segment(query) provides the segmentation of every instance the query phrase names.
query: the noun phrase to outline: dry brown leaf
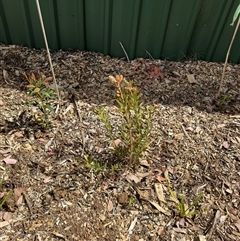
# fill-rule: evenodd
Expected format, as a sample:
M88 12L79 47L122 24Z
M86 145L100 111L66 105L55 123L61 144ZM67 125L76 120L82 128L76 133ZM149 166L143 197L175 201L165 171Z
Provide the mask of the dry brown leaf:
M157 176L156 178L160 183L166 180L165 178L161 176Z
M157 232L158 235L162 235L164 232L164 227L160 227Z
M16 204L16 206L18 206L23 203L23 196L22 195L17 199Z
M120 145L121 141L120 139L117 139L113 141L114 146L117 147Z
M181 218L179 222L179 226L181 227L185 227L186 225L186 220L183 218Z
M0 199L5 196L6 192L0 192Z
M155 190L157 194L157 196L160 202L166 202L164 196L163 189L162 188L162 184L160 183L155 183L154 187L155 185Z
M113 202L110 200L109 200L107 208L107 209L110 213L113 209Z
M216 127L219 128L223 128L227 125L223 124L220 124Z
M187 232L187 230L182 228L173 228L174 231L178 233L181 233L186 234Z
M11 150L12 149L8 149L4 150L0 150L1 155L2 154L6 154L10 152Z
M44 183L48 183L53 181L51 177L49 176L50 177L46 177L43 181Z
M39 138L38 141L43 143L47 143L48 141L47 140L43 138Z
M144 200L149 202L151 204L158 210L168 216L172 215L171 214L170 212L164 209L158 204L155 202L150 200L149 198L149 194L148 192L144 192L140 190L135 186L134 188L137 192L140 198Z
M3 75L5 82L8 78L8 72L7 71L3 69Z
M222 146L226 149L230 148L229 147L229 143L226 141L225 140L222 144Z
M2 221L4 222L0 222L0 228L4 227L10 224L8 221Z
M141 199L144 199L148 200L149 196L149 192L143 191L141 191L138 187L134 187L134 188L138 194Z
M26 188L22 187L18 187L20 188L15 188L14 191L14 195L17 199L18 198L22 195L22 193L26 191Z
M184 133L178 133L180 134L176 134L174 137L174 139L178 139L176 140L181 139L184 137Z
M200 241L206 241L206 239L207 241L206 236L200 235L198 236L199 240Z
M238 219L234 224L237 228L240 233L240 219Z
M130 183L130 181L134 181L135 183L139 183L141 180L142 179L138 177L130 173L131 174L129 174L125 177Z
M174 71L172 71L173 74L179 77L181 77L181 76L178 72Z
M146 161L148 160L141 160L140 163L140 165L148 167L151 165Z
M3 219L6 221L10 221L12 218L12 213L10 212L5 212L3 215Z
M22 137L23 137L23 133L21 132L15 132L14 135L19 138Z
M141 172L136 172L136 173L139 178L143 178L148 176L151 175L151 172L139 173Z
M147 201L150 203L159 211L164 214L168 216L172 215L171 214L170 212L164 209L158 204L155 202L145 198L143 199Z
M195 78L193 74L188 74L187 76L188 82L192 84L193 83L198 83Z
M3 161L7 164L11 165L16 164L17 160L12 158L10 157L12 156L9 156L3 159Z

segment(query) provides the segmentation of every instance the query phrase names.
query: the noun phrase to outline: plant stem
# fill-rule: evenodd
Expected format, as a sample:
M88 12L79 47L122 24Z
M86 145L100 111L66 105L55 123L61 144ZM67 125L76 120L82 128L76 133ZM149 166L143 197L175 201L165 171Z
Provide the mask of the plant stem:
M224 76L225 78L225 73L228 60L228 59L232 45L236 35L238 29L240 24L240 18L239 16L238 22L237 24L233 35L229 46L225 60L224 66L221 79L218 92L216 97L218 98L220 94L223 82Z

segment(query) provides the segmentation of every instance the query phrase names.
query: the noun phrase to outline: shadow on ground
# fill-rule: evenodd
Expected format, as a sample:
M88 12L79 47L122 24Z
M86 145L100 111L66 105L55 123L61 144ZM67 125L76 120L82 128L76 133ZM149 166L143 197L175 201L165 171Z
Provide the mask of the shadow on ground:
M134 80L135 85L138 87L142 95L142 100L148 104L152 103L156 104L193 107L202 111L213 112L218 112L230 114L236 114L240 112L240 84L239 80L240 74L240 65L228 65L221 96L217 101L215 97L218 89L222 71L222 64L199 61L174 62L139 59L134 60L130 63L122 60L103 55L99 53L89 52L59 51L52 53L52 58L56 75L60 88L63 99L73 95L80 100L96 104L114 104L115 90L108 81L108 76L111 75L121 74L128 79ZM48 76L52 75L49 70L47 55L45 50L34 50L19 46L17 47L3 49L0 55L0 70L2 73L0 76L0 83L2 87L16 88L22 90L26 90L27 83L22 75L23 71L27 73L41 71ZM154 73L148 72L153 66L159 68L164 77L162 78ZM190 83L186 77L190 74L194 74L197 83Z

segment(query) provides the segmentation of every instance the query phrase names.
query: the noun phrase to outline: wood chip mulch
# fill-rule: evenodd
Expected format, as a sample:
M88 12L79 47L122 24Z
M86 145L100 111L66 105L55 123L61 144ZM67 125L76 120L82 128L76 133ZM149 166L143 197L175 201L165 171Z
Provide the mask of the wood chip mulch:
M0 197L12 190L12 194L0 210L0 240L84 240L135 241L160 240L171 241L240 240L240 64L228 64L221 97L216 101L216 95L224 64L192 60L182 62L172 62L164 60L136 59L130 62L98 53L74 51L53 51L51 55L61 97L59 112L51 115L52 127L46 130L42 129L35 120L36 107L30 106L26 88L27 83L22 74L42 71L47 77L51 75L46 51L0 44L0 176L4 178L0 192ZM135 166L125 163L119 163L112 157L104 128L96 113L96 108L104 107L109 114L112 123L118 123L119 115L115 97L115 89L108 80L108 76L121 74L127 79L133 81L140 91L143 104L155 106L151 136L152 142L140 164ZM177 204L171 196L165 179L168 175L172 190L181 198L183 194L189 206L200 194L204 194L195 207L196 214L186 218L180 217ZM86 167L87 162L92 158L96 168ZM118 170L110 171L113 161ZM53 101L52 106L56 107L57 101Z

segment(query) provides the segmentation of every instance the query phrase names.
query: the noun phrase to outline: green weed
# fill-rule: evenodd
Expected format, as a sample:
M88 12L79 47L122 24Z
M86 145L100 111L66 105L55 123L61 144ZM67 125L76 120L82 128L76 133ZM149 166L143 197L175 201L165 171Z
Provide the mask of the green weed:
M48 128L51 124L50 117L51 112L53 112L53 108L51 105L50 100L55 98L56 96L56 92L48 86L48 81L52 79L50 78L46 78L44 74L40 72L39 71L36 75L32 73L28 75L25 73L23 73L28 82L27 89L28 87L27 93L28 95L32 97L32 98L29 103L30 105L35 106L39 109L41 114L39 115L35 114L35 121L39 124L44 128Z
M228 94L224 95L218 98L218 105L220 106L224 105L228 105L231 101L233 97L231 94Z
M13 192L13 190L11 190L9 191L0 198L0 211L5 202L9 199ZM3 185L5 179L5 175L3 175L1 180L0 181L0 194L2 193Z
M129 205L133 205L135 201L135 198L132 196L130 196L129 201Z
M110 165L99 163L101 162L94 161L93 156L85 155L84 154L84 158L86 162L85 167L91 170L96 174L101 174L105 177L106 173L112 172L110 173L115 173L120 170L120 165L118 164L114 164Z
M195 199L193 201L190 205L188 204L184 195L183 195L179 197L177 195L172 189L170 185L170 183L167 177L165 175L168 190L175 203L177 204L178 211L181 218L188 218L193 216L199 213L195 209L196 207L201 199L202 199L203 195L202 193L198 195L199 196Z

